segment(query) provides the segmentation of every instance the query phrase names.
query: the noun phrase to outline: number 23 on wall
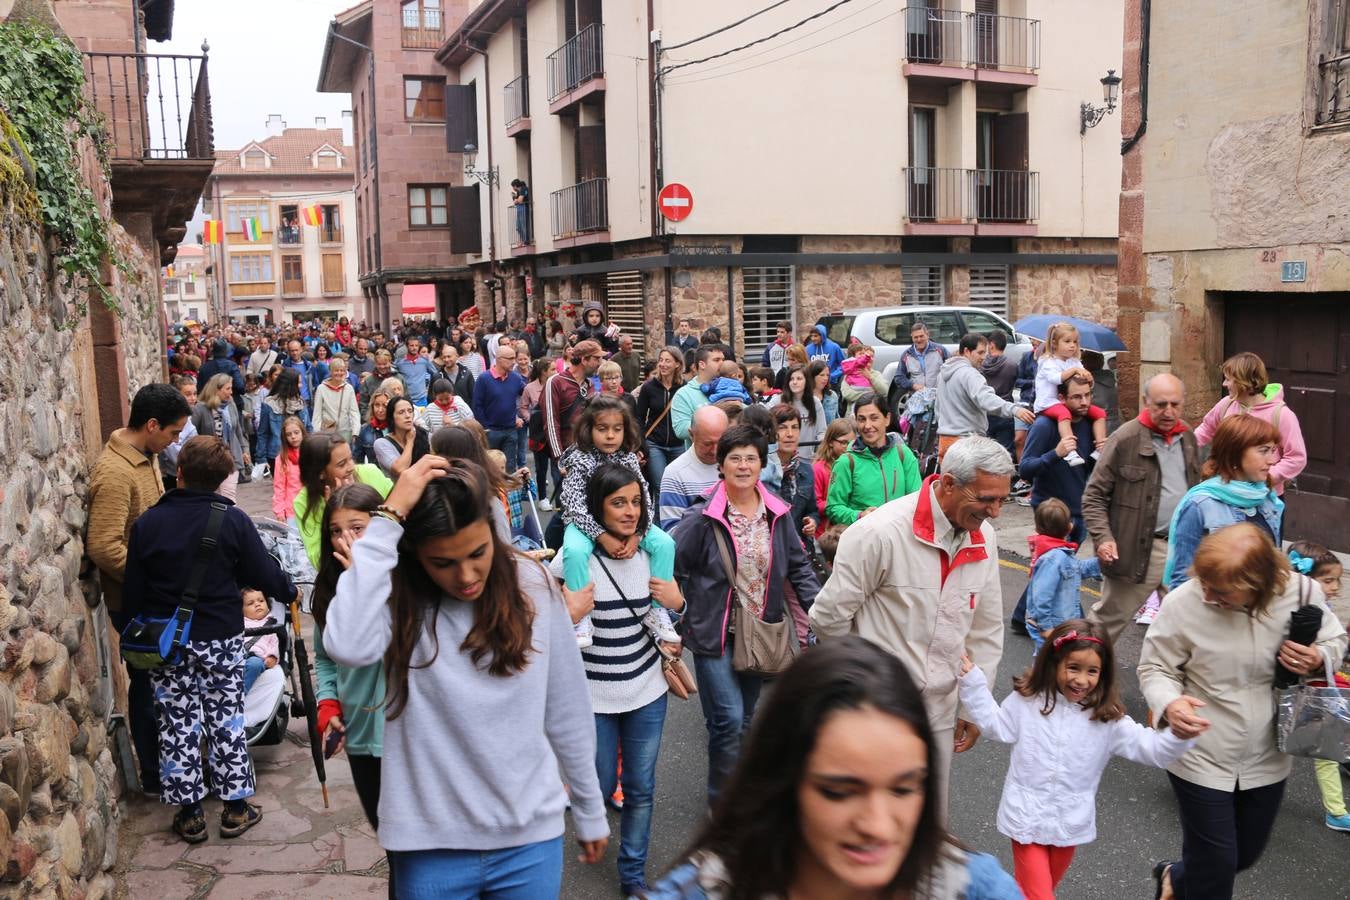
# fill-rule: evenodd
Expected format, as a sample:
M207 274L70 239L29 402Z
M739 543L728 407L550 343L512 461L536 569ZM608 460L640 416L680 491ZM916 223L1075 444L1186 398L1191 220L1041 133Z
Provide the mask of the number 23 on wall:
M1262 262L1278 262L1278 252L1274 250L1262 250L1261 253L1260 258Z

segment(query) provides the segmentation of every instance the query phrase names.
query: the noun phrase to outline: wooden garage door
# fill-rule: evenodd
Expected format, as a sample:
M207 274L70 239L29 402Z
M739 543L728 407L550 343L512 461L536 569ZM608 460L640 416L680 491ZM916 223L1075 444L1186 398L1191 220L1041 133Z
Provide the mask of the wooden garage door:
M1285 538L1315 540L1343 552L1350 552L1350 293L1297 295L1273 294L1225 294L1225 356L1242 351L1256 352L1265 361L1271 381L1284 384L1286 404L1298 415L1309 458L1308 466L1287 491Z

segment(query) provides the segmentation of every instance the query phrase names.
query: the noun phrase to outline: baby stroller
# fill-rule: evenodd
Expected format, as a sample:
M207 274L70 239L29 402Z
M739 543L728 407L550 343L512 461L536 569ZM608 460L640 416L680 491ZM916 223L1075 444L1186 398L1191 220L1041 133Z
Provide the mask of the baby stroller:
M265 517L257 517L253 522L268 552L291 578L300 592L297 604L288 604L288 598L268 598L271 607L266 627L244 630L246 649L265 635L276 634L279 647L278 664L262 672L245 696L244 714L246 738L249 745L268 746L280 743L284 739L291 716L305 716L310 720L311 740L317 742L317 711L308 657L297 618L301 610L307 611L316 575L298 534L285 524Z
M936 390L930 387L911 393L905 403L900 426L908 445L917 458L921 477L925 478L938 471L938 446L936 404Z

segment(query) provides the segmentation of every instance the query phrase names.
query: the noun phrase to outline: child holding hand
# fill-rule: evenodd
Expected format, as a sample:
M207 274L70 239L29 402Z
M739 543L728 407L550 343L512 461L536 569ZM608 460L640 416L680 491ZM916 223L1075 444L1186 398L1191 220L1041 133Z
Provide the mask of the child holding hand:
M1037 366L1033 411L1056 420L1060 438L1072 438L1072 415L1066 405L1057 401L1059 384L1075 376L1085 379L1090 383L1094 381L1092 374L1084 367L1080 354L1080 338L1078 330L1071 324L1061 322L1050 326L1045 343L1046 350ZM1091 405L1086 416L1091 420L1094 445L1091 455L1095 460L1107 437L1106 411L1100 407ZM1074 449L1063 458L1071 467L1084 465L1086 460Z
M965 715L993 740L1014 745L997 816L997 829L1013 841L1014 875L1027 900L1053 900L1055 888L1068 869L1077 846L1095 841L1095 796L1103 771L1115 754L1149 766L1165 768L1193 747L1197 733L1184 733L1177 724L1169 731L1157 731L1128 718L1114 683L1116 668L1110 639L1105 630L1082 619L1068 619L1052 630L1028 670L1014 680L1014 692L997 705L983 673L963 656L959 692Z

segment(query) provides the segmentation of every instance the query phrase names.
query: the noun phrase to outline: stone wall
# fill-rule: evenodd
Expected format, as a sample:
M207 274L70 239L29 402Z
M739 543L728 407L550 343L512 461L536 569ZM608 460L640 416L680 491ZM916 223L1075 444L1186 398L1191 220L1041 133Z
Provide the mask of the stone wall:
M901 270L899 266L851 265L847 266L800 266L797 272L796 326L798 334L803 334L823 315L848 308L897 306L901 304ZM900 238L888 236L839 237L833 236L804 236L800 247L803 253L899 253Z
M74 307L77 291L51 277L52 265L40 224L24 207L28 187L22 180L0 179L0 813L0 895L98 898L111 892L120 786L104 723L115 697L124 706L125 690L102 682L93 621L80 578L89 468L102 442L98 399L101 386L124 384L130 393L160 375L158 268L117 225L117 245L132 275L110 268L108 278L123 308L116 342L124 377L96 365L90 316L74 326L59 327Z
M1059 314L1092 320L1114 328L1117 323L1118 283L1116 265L1039 264L1013 267L1010 316L1014 320L1035 314ZM1090 239L1025 238L1018 240L1018 252L1046 254L1093 254L1116 253L1117 243L1115 239Z

